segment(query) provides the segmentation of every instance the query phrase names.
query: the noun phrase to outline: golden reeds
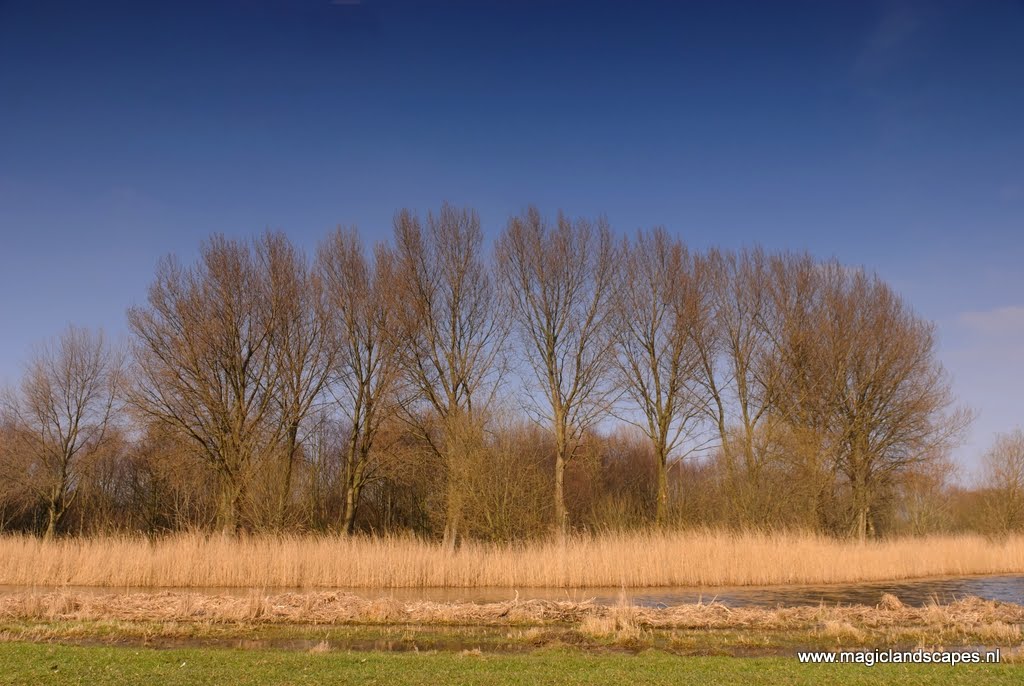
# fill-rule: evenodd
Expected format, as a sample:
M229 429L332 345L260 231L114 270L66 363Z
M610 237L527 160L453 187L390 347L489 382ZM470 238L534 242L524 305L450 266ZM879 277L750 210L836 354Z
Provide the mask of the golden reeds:
M176 587L307 588L493 587L516 588L545 587L576 588L599 587L711 586L837 583L985 574L1024 573L1024 536L995 541L976 536L943 536L876 541L863 544L810 534L692 532L615 534L515 545L493 545L469 542L450 552L437 544L406 537L229 537L188 534L153 540L129 537L73 538L48 541L22 536L0 536L0 585L39 586L92 586L126 588Z

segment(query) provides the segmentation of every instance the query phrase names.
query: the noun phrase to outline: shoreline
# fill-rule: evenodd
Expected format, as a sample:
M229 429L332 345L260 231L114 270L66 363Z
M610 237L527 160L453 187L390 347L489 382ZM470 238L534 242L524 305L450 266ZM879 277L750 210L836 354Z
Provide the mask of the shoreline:
M103 584L16 584L0 581L0 595L28 590L50 591L65 590L77 591L146 592L197 592L210 594L256 591L274 591L283 593L330 592L349 593L360 595L364 590L384 593L392 591L508 591L553 590L570 592L603 591L656 591L666 589L695 592L706 591L728 591L766 590L796 588L834 588L846 586L870 586L937 581L949 581L965 579L1016 578L1024 577L1024 569L1016 571L1005 571L956 574L942 574L849 581L835 581L811 583L796 582L772 584L745 584L706 586L678 585L657 585L622 587L618 586L477 586L473 585L459 586L279 586L272 585L252 586L213 585L209 586L172 586L158 585L146 586Z
M876 605L730 608L716 602L656 608L631 605L603 606L589 602L517 600L489 604L420 602L403 603L392 599L366 600L353 595L330 592L204 596L192 592L164 592L156 594L125 593L102 597L64 592L30 593L0 596L0 642L35 642L162 646L223 646L306 649L324 642L331 650L481 650L487 652L512 652L566 646L587 651L659 649L682 654L787 654L798 649L819 647L998 646L1021 649L1024 606L970 598L947 604L912 608L889 594Z

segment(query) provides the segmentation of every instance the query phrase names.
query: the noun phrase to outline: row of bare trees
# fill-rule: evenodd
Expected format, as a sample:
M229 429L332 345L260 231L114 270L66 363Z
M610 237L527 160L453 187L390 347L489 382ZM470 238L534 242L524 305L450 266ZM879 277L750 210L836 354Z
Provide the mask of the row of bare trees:
M1 428L3 442L0 446L0 496L28 498L38 503L45 513L43 532L48 537L54 534L68 510L75 503L81 478L80 467L107 448L124 386L123 359L108 346L103 336L72 326L56 341L43 347L28 365L18 394L8 393L4 400Z
M970 417L954 407L947 376L936 358L935 330L874 274L801 254L770 254L760 249L692 254L681 240L661 228L620 240L603 220L545 217L533 207L510 219L490 251L475 211L446 205L424 217L405 209L396 214L393 241L367 249L354 229L338 229L307 256L280 232L249 241L209 238L194 265L169 257L160 262L145 303L128 310L131 345L126 357L97 335L73 328L30 363L20 388L7 393L0 429L0 524L43 506L46 536L53 535L83 488L82 465L106 464L107 485L86 491L130 493L130 508L152 528L214 521L221 530L310 528L333 518L333 528L350 533L361 528L439 531L446 543L499 530L507 538L549 527L563 535L597 508L630 510L659 525L700 510L705 520L739 526L791 521L798 510L800 525L869 536L905 477L943 459ZM716 506L696 508L692 484L716 498ZM616 505L580 492L619 493ZM632 427L642 442L629 441L616 425Z

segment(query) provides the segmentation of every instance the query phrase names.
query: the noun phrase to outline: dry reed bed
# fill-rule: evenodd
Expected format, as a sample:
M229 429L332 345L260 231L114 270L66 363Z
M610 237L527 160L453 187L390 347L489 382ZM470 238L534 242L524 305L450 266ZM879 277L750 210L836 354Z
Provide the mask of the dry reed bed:
M1024 536L995 541L975 536L951 536L874 541L863 544L807 534L695 532L606 535L515 545L466 544L453 551L414 538L322 537L227 537L192 534L156 539L121 537L61 539L47 542L26 536L0 536L0 585L142 587L345 588L452 587L560 588L816 584L1024 572Z
M151 593L98 594L65 591L0 594L0 620L95 621L288 624L317 625L358 624L468 625L479 626L544 625L576 625L582 628L625 625L654 629L699 629L790 630L800 628L857 627L876 629L917 627L937 630L954 628L966 632L1001 626L1006 637L1020 639L1020 627L1024 622L1024 606L969 598L946 605L908 607L888 594L878 606L809 606L771 609L757 608L730 608L718 603L681 605L663 608L649 608L622 604L610 607L588 602L532 600L481 604L466 603L402 602L389 598L373 600L338 592L231 595L211 595L182 591Z

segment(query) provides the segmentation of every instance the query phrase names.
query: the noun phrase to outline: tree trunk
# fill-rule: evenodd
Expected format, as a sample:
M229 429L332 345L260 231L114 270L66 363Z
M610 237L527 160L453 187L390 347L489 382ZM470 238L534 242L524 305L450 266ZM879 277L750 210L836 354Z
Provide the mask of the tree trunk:
M564 540L568 536L569 526L567 509L565 501L564 488L564 475L566 462L563 455L563 451L561 449L556 455L554 481L554 496L555 530L556 534L559 538Z
M238 484L230 482L224 485L221 497L220 510L218 516L222 533L229 536L235 536L241 531L241 520L240 515L242 500L242 489Z
M564 487L564 475L567 461L568 447L567 424L563 408L556 396L553 402L554 411L555 447L554 486L554 530L556 537L563 541L567 538L569 530L568 514L565 500Z
M868 513L866 505L860 504L858 507L856 527L858 540L862 543L866 542L868 527Z
M352 433L349 439L347 450L345 457L346 464L345 479L345 507L342 522L342 532L347 535L351 535L354 529L354 519L360 488L361 470L357 470L359 431L358 422L353 425Z
M282 488L280 492L277 507L275 523L278 530L282 530L284 527L288 506L291 494L291 486L294 460L297 449L297 441L298 427L295 423L288 427L286 447L286 461L284 478Z
M443 544L445 550L452 552L456 549L461 526L462 504L462 498L459 490L462 486L461 481L453 471L449 469L447 488L448 489Z
M350 482L346 489L346 493L345 506L342 525L342 532L346 535L352 535L354 532L354 523L360 491L360 486L356 483Z
M442 546L444 550L450 553L456 550L459 531L459 523L458 514L449 510L443 535Z
M47 541L51 540L55 535L58 522L60 515L57 504L53 499L48 503L47 512L47 524L44 532L43 539Z
M659 526L665 526L668 514L668 473L667 458L663 451L659 450L659 467L656 517L656 521Z
M865 479L859 477L854 480L854 503L856 510L856 520L855 524L857 537L859 541L863 543L867 540L869 527L869 508L868 487Z

